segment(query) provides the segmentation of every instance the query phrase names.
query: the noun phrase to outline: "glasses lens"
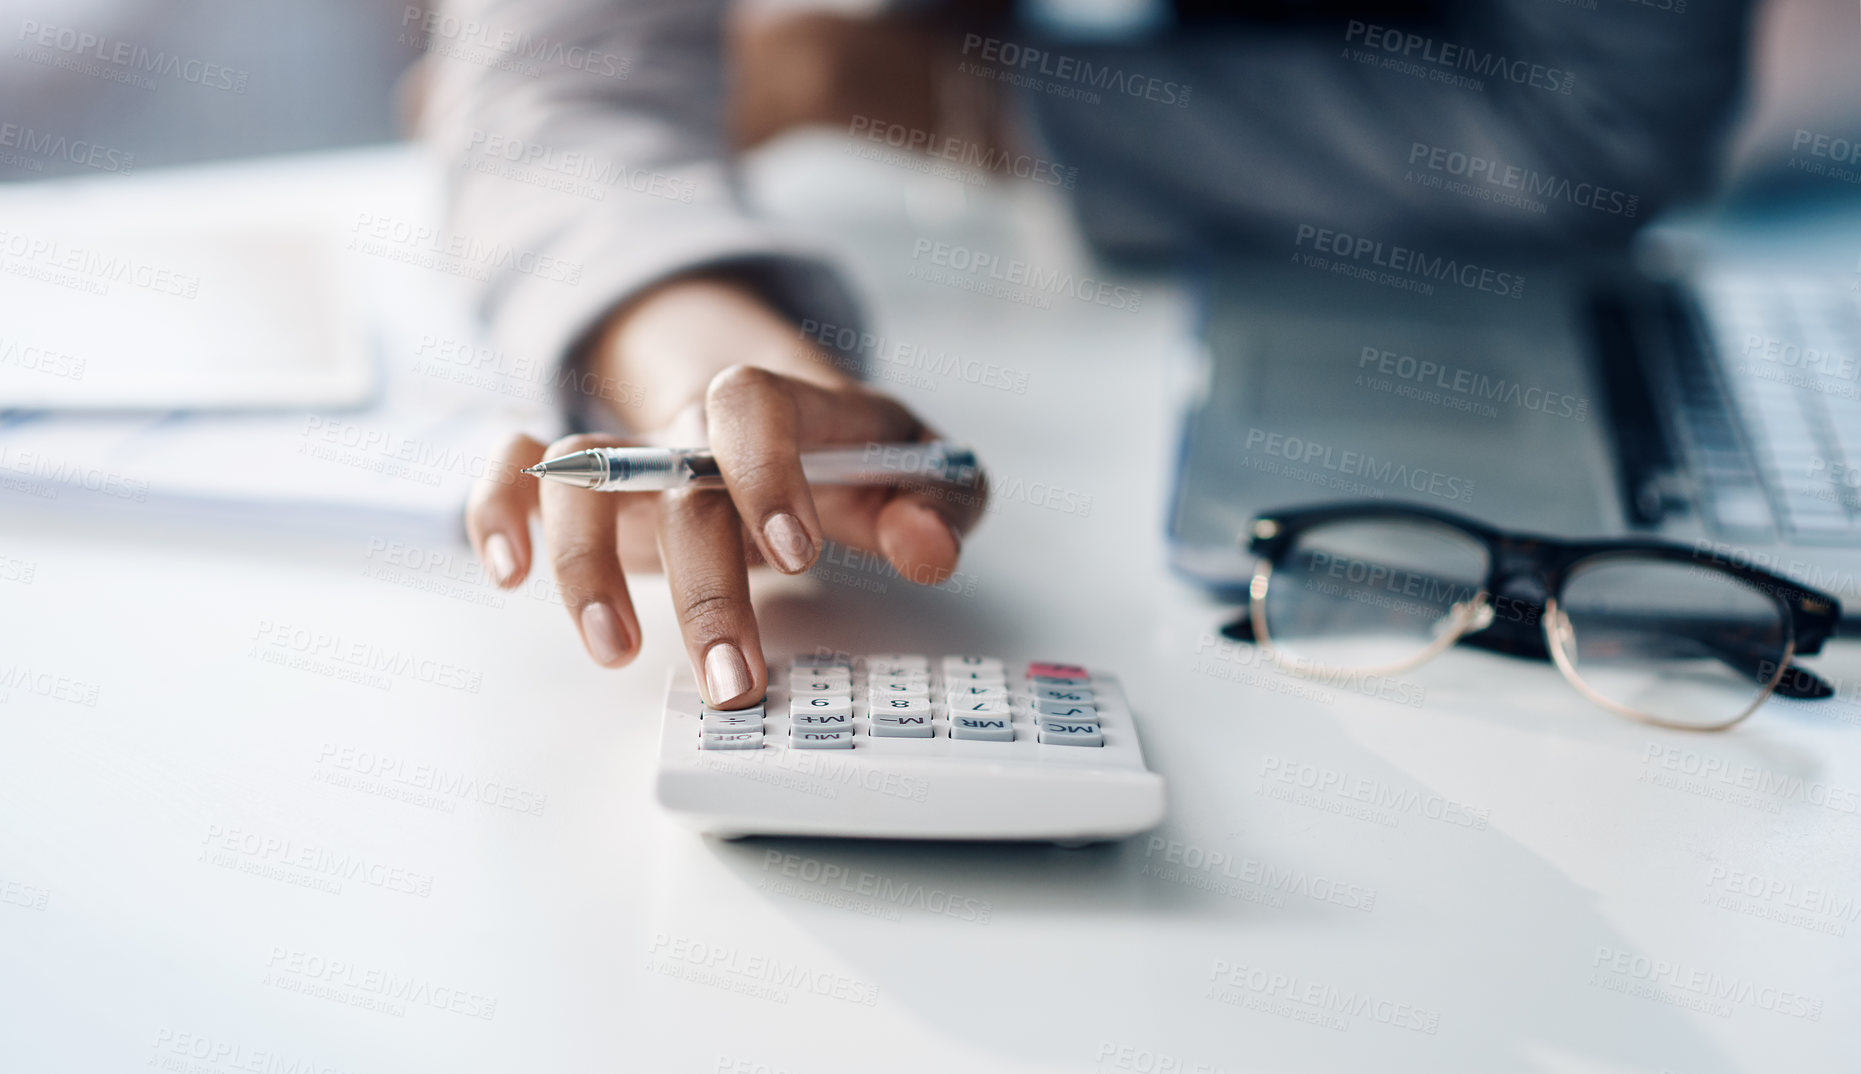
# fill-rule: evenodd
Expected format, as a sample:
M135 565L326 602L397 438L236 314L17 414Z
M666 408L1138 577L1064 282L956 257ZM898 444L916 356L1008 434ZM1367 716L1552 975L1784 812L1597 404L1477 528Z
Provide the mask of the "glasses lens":
M1303 532L1273 570L1264 607L1267 632L1275 649L1301 663L1344 670L1396 670L1428 656L1431 648L1458 634L1474 609L1487 574L1488 558L1484 545L1466 534L1438 524L1403 520L1353 521L1326 524Z
M1582 684L1613 704L1669 724L1698 728L1722 727L1744 716L1768 693L1788 655L1791 625L1779 600L1725 573L1677 562L1630 557L1608 557L1578 565L1557 599L1564 622L1553 624L1554 641Z

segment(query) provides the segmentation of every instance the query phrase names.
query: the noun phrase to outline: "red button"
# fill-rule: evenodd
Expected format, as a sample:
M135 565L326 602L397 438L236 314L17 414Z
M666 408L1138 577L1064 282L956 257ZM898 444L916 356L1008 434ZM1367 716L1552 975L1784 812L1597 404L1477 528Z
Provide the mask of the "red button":
M1045 662L1031 662L1027 668L1027 674L1030 678L1039 677L1074 680L1089 680L1090 674L1086 668L1076 665Z

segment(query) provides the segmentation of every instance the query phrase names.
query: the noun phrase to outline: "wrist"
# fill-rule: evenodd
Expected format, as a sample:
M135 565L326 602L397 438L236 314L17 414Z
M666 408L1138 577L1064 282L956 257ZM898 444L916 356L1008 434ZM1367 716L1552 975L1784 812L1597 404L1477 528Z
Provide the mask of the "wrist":
M588 368L600 382L629 386L605 400L627 427L642 430L664 428L680 412L701 403L711 379L731 365L749 364L834 389L858 384L826 352L752 290L725 279L689 277L667 282L634 298L611 314L596 333L587 356Z

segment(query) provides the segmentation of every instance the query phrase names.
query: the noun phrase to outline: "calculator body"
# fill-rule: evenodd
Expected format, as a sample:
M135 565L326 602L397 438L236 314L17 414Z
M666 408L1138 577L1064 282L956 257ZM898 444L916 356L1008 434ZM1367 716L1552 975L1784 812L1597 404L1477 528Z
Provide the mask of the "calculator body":
M663 808L696 829L727 838L760 835L960 840L1043 840L1072 844L1121 839L1153 828L1165 815L1165 781L1145 766L1130 707L1115 677L1078 666L1038 662L1013 670L994 657L836 654L771 665L771 683L761 705L743 712L707 709L687 668L669 673L655 794Z

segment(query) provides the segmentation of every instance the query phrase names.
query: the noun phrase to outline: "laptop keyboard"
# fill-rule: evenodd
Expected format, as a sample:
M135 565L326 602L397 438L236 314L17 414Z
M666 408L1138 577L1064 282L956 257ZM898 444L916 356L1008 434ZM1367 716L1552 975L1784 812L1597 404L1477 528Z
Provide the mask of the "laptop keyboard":
M1685 420L1713 520L1723 532L1768 530L1772 521L1782 533L1806 544L1851 544L1861 538L1861 309L1845 288L1831 281L1788 277L1718 276L1700 282L1701 314L1716 371L1681 368L1679 385ZM1714 372L1726 395L1725 408L1703 405L1714 387L1703 380Z

